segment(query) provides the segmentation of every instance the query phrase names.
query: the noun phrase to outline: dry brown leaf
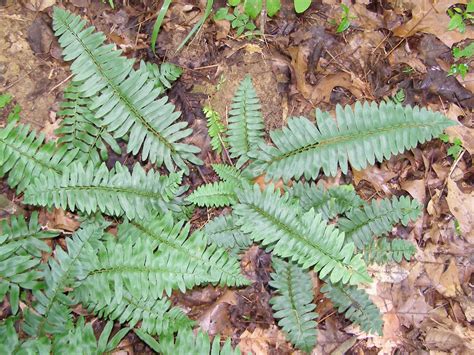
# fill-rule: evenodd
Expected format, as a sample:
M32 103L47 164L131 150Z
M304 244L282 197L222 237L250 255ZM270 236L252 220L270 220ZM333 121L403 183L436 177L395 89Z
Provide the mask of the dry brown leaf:
M56 208L51 212L47 212L47 219L49 228L55 230L60 230L70 232L74 232L79 228L80 224L77 220L73 219L68 213L61 209Z
M459 272L454 259L451 259L449 266L445 272L441 276L439 282L439 287L437 287L437 290L440 291L442 290L442 294L447 297L455 297L463 292L461 288L459 277Z
M233 332L229 316L229 305L236 305L237 303L235 292L236 291L228 290L201 315L197 321L201 329L202 329L211 335L220 334L228 336L231 336Z
M425 180L424 179L420 179L418 180L408 180L401 182L401 188L409 193L412 197L416 199L423 205L424 205L426 196L425 184Z
M452 31L447 31L450 19L446 11L449 7L455 4L466 4L468 0L442 0L438 1L426 0L412 0L413 7L412 12L412 19L393 29L394 35L400 37L409 37L418 32L428 33L433 34L449 47L456 43L470 38L474 38L474 31L471 26L467 26L466 30L463 34L456 30Z
M474 241L474 192L466 193L460 190L455 181L448 176L447 184L448 192L446 199L451 212L459 223L462 234L467 240Z
M424 320L425 320L432 308L429 304L426 303L425 297L420 294L416 294L415 296L409 297L403 305L399 308L397 313L402 324L408 328L412 326L419 327Z
M55 5L56 1L54 0L27 0L25 4L25 5L29 10L36 11L42 11L51 6Z
M446 132L450 137L450 141L455 139L457 136L462 142L462 146L470 153L468 154L474 155L474 128L469 128L465 126L460 125L456 126L447 127Z
M361 170L357 170L353 169L353 173L354 183L357 186L361 180L365 180L372 184L376 191L383 191L387 194L392 194L387 184L388 181L397 176L397 174L393 172L381 169L375 166L370 166L365 169Z
M394 284L399 283L406 279L408 276L409 272L402 267L396 263L390 263L382 265L375 264L371 265L368 269L374 276L378 281L383 282L390 283Z
M278 354L278 349L282 349L289 350L289 346L283 333L277 327L273 325L267 329L257 328L251 333L247 329L241 334L240 339L238 346L243 354L255 354L257 355L270 353L269 349L272 348L276 349Z

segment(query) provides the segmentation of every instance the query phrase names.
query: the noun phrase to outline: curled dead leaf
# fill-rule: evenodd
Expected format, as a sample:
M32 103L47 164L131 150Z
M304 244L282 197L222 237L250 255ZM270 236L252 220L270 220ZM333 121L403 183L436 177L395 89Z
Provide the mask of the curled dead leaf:
M447 184L448 192L446 199L450 210L458 222L461 230L463 237L472 242L474 242L474 190L469 193L465 193L460 189L455 181L448 176Z
M56 1L54 0L27 0L25 3L25 7L32 11L42 11L54 5L55 5Z

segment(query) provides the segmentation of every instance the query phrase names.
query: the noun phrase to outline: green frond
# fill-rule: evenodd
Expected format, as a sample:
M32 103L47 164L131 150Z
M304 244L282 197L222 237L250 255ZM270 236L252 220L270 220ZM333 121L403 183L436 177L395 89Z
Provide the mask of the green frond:
M353 243L344 243L344 234L332 225L328 225L321 214L316 214L313 209L303 214L298 206L290 198L288 194L281 196L279 191L274 191L274 186L270 185L262 192L258 186L238 191L239 203L234 208L234 214L239 217L237 222L244 233L249 233L253 240L262 244L275 255L293 260L305 269L311 267L319 274L320 278L330 280L334 282L342 281L343 283L356 284L371 281L364 262L360 254L354 255L355 247Z
M360 198L355 191L353 185L343 185L332 187L326 190L322 184L317 184L313 182L309 183L303 182L299 182L287 189L287 190L292 198L298 199L300 205L304 211L309 211L312 207L317 213L321 213L325 219L331 219L352 209L365 205L365 201Z
M200 232L195 232L190 236L190 229L191 225L182 221L175 223L171 214L167 214L163 216L157 216L148 220L134 221L122 224L119 228L118 236L120 241L130 238L134 242L141 238L150 241L152 251L158 250L158 254L169 261L168 267L173 268L173 265L179 263L181 269L198 274L208 282L213 283L218 283L223 286L239 286L248 284L248 280L240 274L240 265L237 259L229 256L225 250L214 245L209 245L206 236Z
M237 347L235 350L231 347L231 340L227 339L221 349L221 341L220 336L216 336L212 342L207 334L201 331L194 335L191 329L184 329L179 331L175 338L173 334L171 334L160 337L159 344L159 353L164 355L187 354L203 354L222 355L240 355L241 353Z
M99 211L110 216L125 216L130 219L145 218L158 211L165 212L169 210L180 211L175 200L180 191L181 173L172 173L168 176L163 176L153 170L147 172L138 164L134 165L133 172L129 172L127 167L121 165L117 162L114 169L109 171L104 163L99 167L95 167L92 162L85 166L80 163L76 163L64 169L62 176L51 173L46 173L34 180L25 193L24 203L49 207L54 207L91 214Z
M110 353L118 346L120 342L130 330L129 328L125 328L121 329L109 340L113 327L113 322L108 322L102 331L99 340L97 340L91 323L85 324L84 318L80 317L74 328L72 328L66 333L56 336L53 341L53 354L81 354L100 355Z
M4 177L8 173L7 183L12 188L16 188L18 193L23 192L31 183L34 177L40 176L46 173L55 174L60 174L62 169L68 166L76 157L78 150L68 150L67 147L60 147L56 149L55 143L52 141L45 143L45 135L43 134L36 136L35 132L29 130L29 126L21 125L15 125L12 123L0 130L0 177Z
M361 170L367 166L391 157L439 135L446 128L456 124L440 113L414 107L395 105L393 103L365 104L356 103L354 110L349 106L341 107L339 104L336 108L337 121L326 112L316 111L317 125L302 117L289 119L287 127L270 133L271 139L275 146L260 145L260 150L250 155L257 160L250 165L255 177L265 172L267 178L275 180L282 178L286 181L292 178L298 179L304 175L307 180L316 178L322 168L325 175L335 176L339 165L345 175L348 170L348 162L354 169Z
M421 205L416 201L404 196L398 198L395 196L390 199L387 198L379 201L374 201L367 205L361 208L353 209L346 214L346 218L340 218L338 221L338 228L345 232L347 240L353 241L357 248L361 249L371 241L374 236L382 236L391 231L394 225L401 222L405 227L409 221L414 221L421 215Z
M259 144L263 143L264 125L262 115L260 111L261 106L255 90L250 76L246 76L242 81L234 96L229 113L228 122L228 141L230 148L230 154L232 158L238 158L237 167L239 167L249 160L249 153L254 150Z
M212 164L213 169L219 177L219 178L225 182L233 183L236 186L241 186L246 183L251 183L251 179L246 176L245 172L241 172L240 170L233 166L224 164Z
M313 295L312 282L309 274L295 264L286 262L273 256L272 261L272 265L275 272L271 274L272 280L269 284L275 289L278 296L274 296L269 300L274 312L273 316L279 320L278 325L282 327L287 337L297 348L309 353L315 347L317 339L317 324L316 320L319 315L314 311L316 306L313 302Z
M206 277L186 268L186 263L178 262L172 253L153 253L153 244L150 240L142 238L135 240L128 238L120 242L111 239L100 244L97 249L87 255L87 262L84 266L84 274L74 292L77 298L83 300L93 299L97 302L109 304L122 302L123 296L128 293L135 299L158 299L163 297L165 292L169 297L174 289L184 292L188 289L206 282Z
M120 303L110 303L98 302L94 298L84 302L88 311L98 315L100 317L112 320L117 320L122 324L127 322L130 327L135 327L140 321L140 329L152 335L167 333L173 333L180 329L193 326L194 322L188 318L182 310L176 307L171 307L171 302L166 299L136 299L129 294L125 292Z
M47 337L33 338L25 340L21 340L19 335L16 331L15 324L17 317L10 317L0 321L0 353L7 355L25 354L32 355L51 355L51 342Z
M102 237L105 224L89 223L84 223L79 230L74 233L72 237L66 240L67 246L67 252L63 250L60 246L57 246L54 253L55 258L49 258L48 263L48 268L44 273L45 283L45 287L44 291L34 290L33 295L35 299L34 309L26 309L24 316L23 330L31 336L35 336L49 334L60 334L68 331L72 326L72 319L70 306L75 305L70 296L65 293L67 287L72 287L76 279L80 278L83 272L82 267L84 263L88 264L87 255L91 253L95 253L97 241Z
M186 199L187 201L195 204L201 207L222 207L232 205L236 203L237 199L235 191L237 187L233 182L215 182L199 186L195 191L193 191Z
M218 112L214 111L210 106L204 106L203 111L207 120L208 134L211 139L210 143L213 150L220 154L223 149L227 147L227 140L225 134L226 129Z
M404 259L408 261L411 259L416 252L416 248L414 244L406 240L398 238L393 239L383 238L377 238L365 246L363 250L364 258L368 264L376 263L380 265L391 262L395 262L400 263Z
M240 250L246 248L252 243L248 235L244 234L236 223L235 218L232 214L227 215L221 215L208 222L203 229L209 242L223 248L235 250L235 249Z
M370 333L375 333L382 335L383 322L381 313L377 307L370 299L365 291L354 286L350 286L339 284L326 283L321 289L321 290L332 302L339 312L344 314L347 319L360 326L363 331Z
M142 61L140 63L140 68L145 67L149 74L150 79L154 80L155 88L160 90L160 94L164 93L166 90L171 88L173 83L180 77L183 71L181 67L168 62L165 62L160 65L159 66L153 63L146 63Z
M148 70L144 67L137 70L132 69L134 61L120 55L121 51L114 50L112 45L104 45L106 37L102 32L94 32L94 27L86 27L86 21L71 13L56 7L53 18L53 28L63 50L64 60L69 61L74 60L71 66L75 82L83 82L77 89L86 97L91 97L92 102L89 108L95 112L95 117L102 120L102 124L117 138L129 135L127 152L136 155L141 151L140 157L160 166L164 164L168 170L173 171L175 163L183 171L188 172L186 161L197 164L203 163L193 154L200 152L200 148L178 142L192 133L192 129L186 128L187 122L177 122L180 114L165 96L157 100L161 92L149 78Z
M0 223L0 299L3 299L5 295L8 295L11 308L13 315L18 311L19 304L20 288L27 289L37 289L41 288L42 284L43 273L41 269L41 260L42 252L49 252L50 248L42 239L56 237L57 233L42 230L38 222L38 213L33 211L28 225L23 215L13 216L8 220L2 220Z
M70 151L79 148L78 160L85 164L89 161L93 162L97 165L108 159L108 145L116 154L121 154L121 149L115 140L102 123L100 119L97 119L92 111L88 107L91 103L91 99L83 97L78 88L81 84L73 81L64 91L64 100L60 105L60 110L58 114L62 119L59 128L55 130L55 134L59 136L58 141L59 145L64 144Z

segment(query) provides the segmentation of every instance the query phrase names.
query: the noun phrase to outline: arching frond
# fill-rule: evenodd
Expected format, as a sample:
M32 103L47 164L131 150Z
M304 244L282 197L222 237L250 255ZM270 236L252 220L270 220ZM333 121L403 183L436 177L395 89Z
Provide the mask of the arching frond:
M12 354L30 354L49 355L51 352L51 340L47 337L31 338L26 340L22 340L16 330L15 325L17 318L12 316L5 319L0 322L0 353L9 355Z
M147 217L159 211L164 212L171 210L180 211L175 199L180 192L181 173L172 173L168 176L163 176L153 170L146 172L136 163L131 174L128 168L117 163L110 172L104 164L96 168L92 162L85 166L80 163L76 163L63 170L62 176L51 173L47 173L37 178L28 188L25 194L24 202L29 204L66 209L91 214L99 211L112 216L125 216L130 219Z
M395 262L400 263L404 259L408 261L411 259L416 252L416 248L414 244L406 240L398 238L393 239L383 238L376 238L363 248L364 258L368 264L376 263L380 265L391 262Z
M240 265L237 259L229 256L225 250L214 245L208 245L206 236L200 232L196 232L189 236L191 224L187 224L183 221L174 224L171 214L167 214L163 216L158 216L147 220L125 223L120 226L118 235L120 240L130 239L135 242L140 238L151 242L151 248L153 251L157 250L160 255L168 260L168 267L173 268L174 264L179 263L181 269L198 274L207 282L230 286L239 286L248 284L248 280L241 275L240 270Z
M387 198L379 201L375 201L361 208L353 209L346 214L346 218L340 218L338 221L338 227L346 233L346 237L349 241L353 241L357 248L361 249L371 241L374 236L382 236L391 231L394 225L401 222L405 226L411 221L415 221L421 213L421 207L417 201L404 196L398 198L395 196L390 199Z
M350 286L328 283L321 288L321 292L332 301L335 307L339 312L344 314L347 319L360 326L363 331L371 333L376 333L382 336L383 321L379 310L369 298L365 291L354 286Z
M214 111L210 106L204 106L203 109L204 114L207 120L208 134L211 139L210 143L213 150L217 152L218 154L222 153L223 148L227 148L227 139L225 135L226 127L223 122L218 112Z
M173 83L180 77L183 71L181 67L168 62L165 62L159 65L159 66L153 63L146 63L142 61L140 63L140 67L145 67L149 74L151 80L154 80L155 88L159 90L162 95L166 90L171 88Z
M316 306L313 302L313 297L312 282L309 274L295 264L286 262L280 259L272 257L272 265L275 272L271 274L272 280L269 284L276 290L277 296L273 296L270 300L274 313L273 316L279 320L278 325L282 327L287 337L297 348L309 353L315 347L317 338L317 324L316 320L319 315L314 311Z
M54 141L46 143L44 133L36 136L35 132L29 130L29 126L21 125L15 125L12 123L0 130L0 178L9 173L7 181L9 186L16 189L18 193L23 192L31 183L34 177L40 176L46 173L53 174L58 174L74 160L79 150L68 150L67 147L61 147L57 150Z
M246 76L242 81L234 96L229 113L228 122L228 142L230 146L230 153L232 158L238 158L237 167L242 166L249 158L249 153L255 149L259 144L263 143L264 124L261 112L260 113L261 106L255 90L250 76Z
M187 201L196 204L201 207L222 207L231 205L236 203L236 199L237 197L235 191L238 186L235 186L234 182L216 182L199 186L196 190L187 197Z
M86 97L91 97L93 103L88 107L94 111L96 118L101 118L108 131L118 138L129 135L127 151L135 155L141 151L141 159L160 165L164 164L170 171L174 171L174 165L187 172L186 160L199 165L201 162L194 154L199 152L200 148L178 142L192 133L191 129L186 129L187 122L176 122L180 115L165 95L157 101L161 92L149 78L148 70L144 67L134 71L132 60L120 55L120 51L114 50L112 45L104 45L105 35L100 32L94 32L94 27L85 27L87 23L78 16L56 7L54 11L53 28L62 48L65 61L75 60L71 66L75 82L83 82L77 89Z
M222 164L212 164L213 169L219 177L219 178L225 182L233 183L236 186L241 186L246 183L250 183L251 181L245 174L235 167L230 165Z
M287 126L282 129L270 132L271 139L275 146L260 145L260 150L250 155L257 160L249 167L256 177L264 172L267 178L275 180L282 178L286 181L292 178L298 179L303 176L307 179L315 179L322 168L325 175L335 176L339 165L344 174L347 173L349 162L354 169L361 170L369 164L380 162L415 146L441 134L444 129L455 124L440 113L414 107L396 105L389 103L371 104L367 103L363 105L357 102L353 111L350 106L336 106L336 121L326 112L316 111L317 125L302 117L289 119Z
M221 215L216 217L205 225L204 230L209 242L223 248L235 250L235 249L240 250L250 245L251 241L248 235L242 232L240 226L236 224L235 217L231 214L227 215Z
M262 192L258 186L238 191L239 203L234 208L234 213L239 217L237 222L241 227L242 231L249 234L254 241L259 242L274 254L294 261L304 268L313 267L322 279L328 279L334 282L342 281L344 283L355 284L371 281L364 262L359 254L354 255L355 247L353 243L344 243L344 234L324 220L321 214L316 214L313 209L303 215L296 204L290 202L289 194L281 197L279 191L274 191L274 186L270 185Z

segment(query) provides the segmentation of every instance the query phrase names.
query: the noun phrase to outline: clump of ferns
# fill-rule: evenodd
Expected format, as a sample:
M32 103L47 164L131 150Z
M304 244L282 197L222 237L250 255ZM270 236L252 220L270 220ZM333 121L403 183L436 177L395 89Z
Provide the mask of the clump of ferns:
M219 336L212 341L205 333L192 334L193 321L178 307L172 306L169 297L173 291L185 291L204 283L238 288L250 283L240 272L238 254L253 242L272 252L274 271L270 285L275 291L271 301L275 317L290 341L301 350L310 351L316 343L317 317L308 271L314 271L325 284L321 290L341 313L365 331L379 333L383 327L380 313L362 287L371 282L368 266L372 263L399 262L413 256L416 247L406 240L391 237L390 232L397 223L406 225L417 218L422 208L414 201L405 196L363 201L350 185L326 189L313 182L321 173L333 177L340 168L345 175L349 168L361 169L437 136L453 122L436 112L388 103L377 104L356 103L355 108L336 106L336 121L327 113L316 111L317 125L303 117L291 118L285 128L270 132L271 144L265 143L260 103L249 77L245 78L237 90L230 109L227 127L220 125L217 131L235 165L212 165L221 180L200 187L186 197L183 175L189 173L189 164L202 164L196 156L200 149L183 142L192 132L162 92L178 74L172 67L155 68L142 64L135 71L133 62L105 42L105 35L96 31L77 15L55 8L53 26L67 61L72 61L73 82L67 90L60 114L63 120L58 130L59 140L46 142L44 135L37 135L26 126L13 123L0 130L0 174L18 194L23 194L23 203L48 208L61 208L84 216L80 228L65 240L65 249L58 244L53 250L43 241L55 237L57 233L45 230L33 213L28 221L23 217L12 217L0 227L0 294L9 299L12 315L0 323L1 353L23 352L40 353L100 353L112 351L130 329L158 353L240 353L231 347L229 338L221 349ZM190 204L209 207L229 207L231 212L216 217L199 230L192 232L188 216ZM138 163L131 169L117 162L111 169L104 164L110 150L119 152L118 139L126 139L126 151L153 165L152 169L146 170ZM99 339L95 338L91 323L73 316L72 308L79 304L89 313L108 321ZM281 190L269 184L263 191L255 182L255 178L262 175L268 180L290 182ZM109 216L118 222L116 235L109 234ZM113 321L122 324L121 330L112 336ZM169 174L161 174L153 168L165 166Z

